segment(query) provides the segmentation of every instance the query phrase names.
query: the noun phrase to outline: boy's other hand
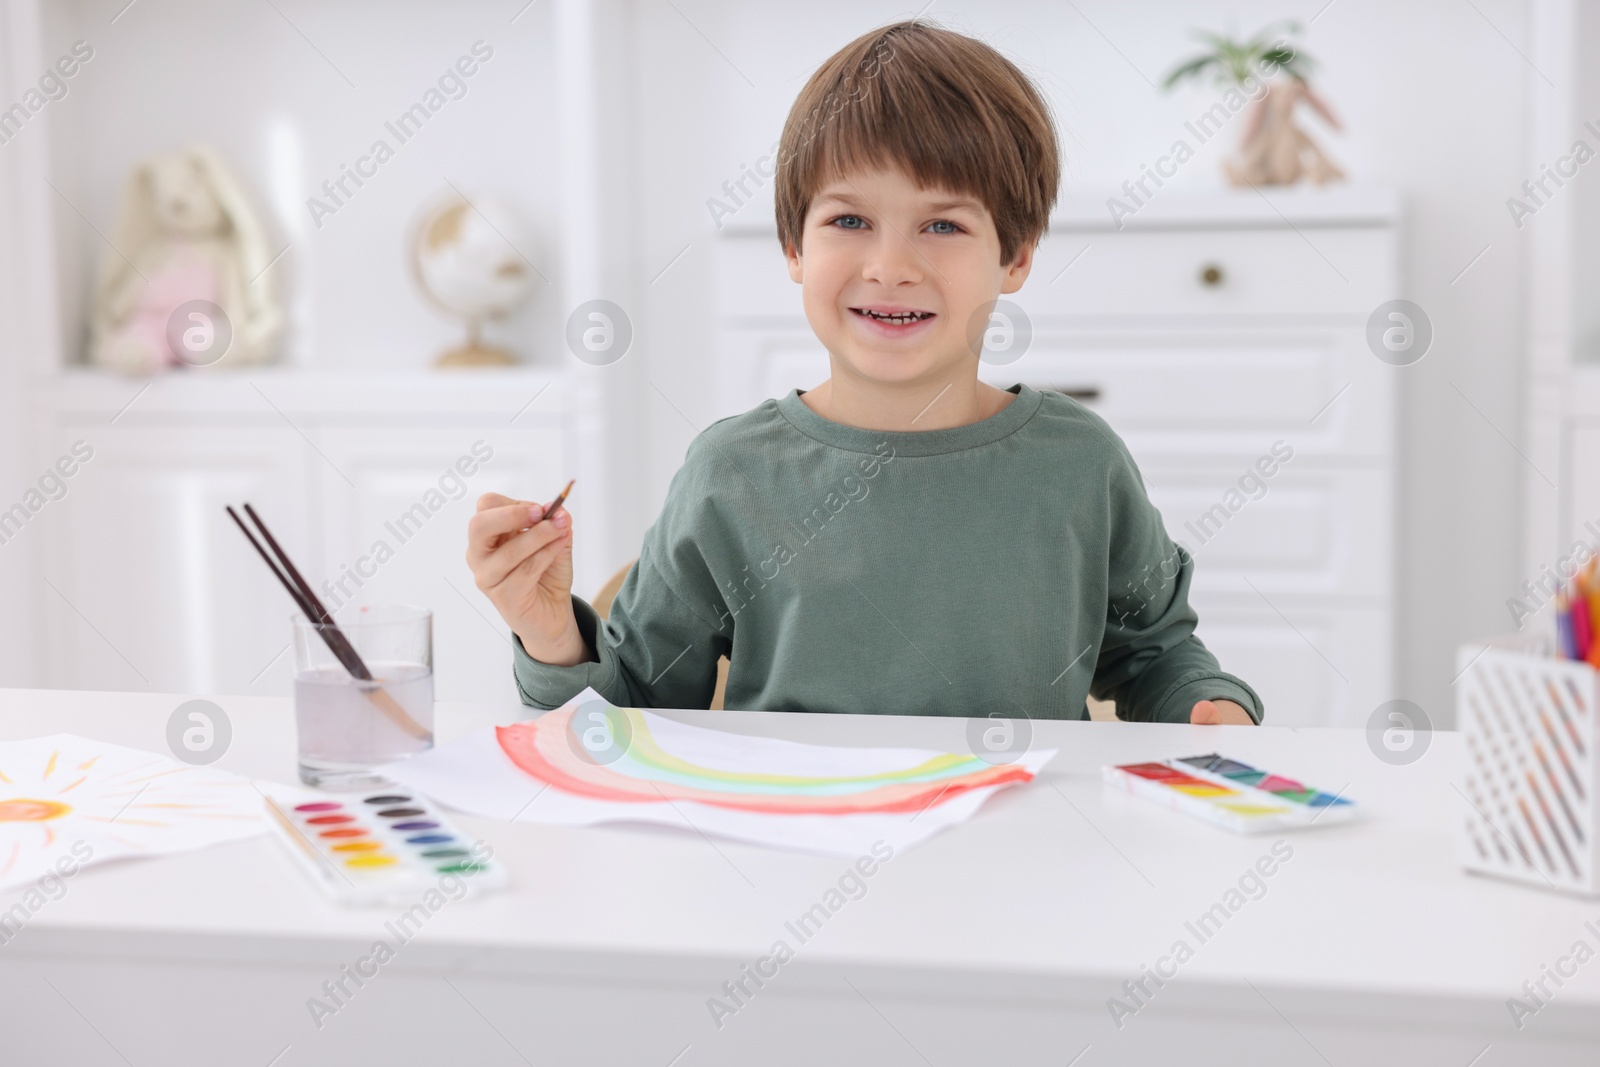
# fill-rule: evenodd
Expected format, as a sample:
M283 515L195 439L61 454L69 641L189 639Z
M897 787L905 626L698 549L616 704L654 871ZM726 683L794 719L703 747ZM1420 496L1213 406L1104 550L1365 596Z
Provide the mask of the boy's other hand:
M570 666L590 660L588 648L579 630L571 601L572 569L572 520L564 505L544 522L546 506L489 492L478 499L476 513L469 522L466 558L478 586L517 635L530 657L551 665Z
M1201 700L1192 707L1190 722L1194 724L1227 724L1254 725L1254 720L1242 706L1230 700Z

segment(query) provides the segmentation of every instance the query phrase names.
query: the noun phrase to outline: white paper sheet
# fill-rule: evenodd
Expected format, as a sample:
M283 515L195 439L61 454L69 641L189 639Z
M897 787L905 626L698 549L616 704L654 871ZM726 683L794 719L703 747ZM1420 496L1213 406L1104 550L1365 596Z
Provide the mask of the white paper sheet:
M262 796L247 779L213 768L187 765L167 756L64 733L19 741L0 742L0 890L38 881L60 862L72 867L132 856L151 856L191 850L268 831Z
M914 813L827 815L759 813L682 800L658 803L619 802L576 796L548 786L519 769L500 747L493 727L486 727L455 741L378 768L378 772L455 810L518 822L560 826L588 826L609 823L641 823L670 826L692 834L706 834L760 845L849 858L865 854L880 839L899 851L971 818L989 797L1005 785L973 789ZM715 731L650 715L651 732L666 750L682 754L693 751L696 762L725 769L832 775L867 773L911 765L941 754L934 750L829 747ZM1023 753L1016 762L1036 774L1056 755L1054 749ZM570 703L603 698L588 688Z

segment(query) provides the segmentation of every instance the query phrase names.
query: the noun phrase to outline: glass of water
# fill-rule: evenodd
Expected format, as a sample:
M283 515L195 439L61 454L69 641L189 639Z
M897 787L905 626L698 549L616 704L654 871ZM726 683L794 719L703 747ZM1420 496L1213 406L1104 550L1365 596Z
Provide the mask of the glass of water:
M371 768L433 746L433 691L431 610L405 606L363 606L336 613L337 632L328 634L338 645L341 633L372 675L370 682L352 675L323 637L331 629L299 615L293 616L295 663L294 690L300 779L310 786L338 790L363 789L385 783Z

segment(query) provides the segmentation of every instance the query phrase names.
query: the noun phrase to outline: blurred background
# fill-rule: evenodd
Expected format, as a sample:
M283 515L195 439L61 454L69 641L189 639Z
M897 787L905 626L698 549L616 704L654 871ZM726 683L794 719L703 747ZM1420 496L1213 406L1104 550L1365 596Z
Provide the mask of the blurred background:
M0 686L287 694L290 605L221 509L250 500L331 603L419 602L435 609L439 698L515 700L507 631L464 567L464 526L479 492L547 501L575 477L577 593L590 596L633 558L691 439L712 421L828 375L776 246L769 174L789 104L817 64L860 32L919 12L879 3L682 0L463 0L451 4L354 0L5 0L0 15L0 250ZM1104 414L1131 446L1172 535L1196 555L1200 637L1265 696L1271 724L1358 726L1394 698L1449 726L1460 642L1517 630L1531 583L1600 525L1600 396L1596 251L1600 86L1578 59L1600 47L1600 4L1567 0L937 3L922 16L990 41L1038 81L1056 114L1065 159L1063 194L1031 280L996 320L984 380L1064 390ZM1253 40L1288 41L1304 83L1277 73L1265 112L1214 63L1168 88L1175 68Z

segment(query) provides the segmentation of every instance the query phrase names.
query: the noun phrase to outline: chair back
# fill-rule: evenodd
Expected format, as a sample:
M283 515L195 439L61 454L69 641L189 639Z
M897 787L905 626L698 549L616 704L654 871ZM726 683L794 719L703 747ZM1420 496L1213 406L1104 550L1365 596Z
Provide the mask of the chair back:
M589 603L602 618L608 618L610 607L633 565L638 561L635 559L622 567L605 583ZM729 661L725 655L718 658L716 685L710 708L714 710L722 710L729 665Z

